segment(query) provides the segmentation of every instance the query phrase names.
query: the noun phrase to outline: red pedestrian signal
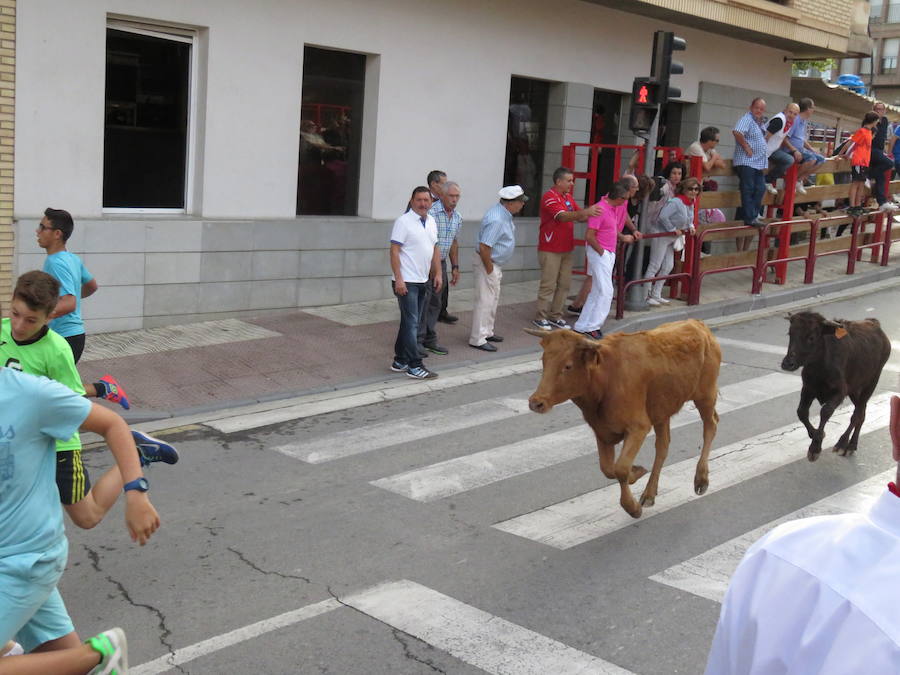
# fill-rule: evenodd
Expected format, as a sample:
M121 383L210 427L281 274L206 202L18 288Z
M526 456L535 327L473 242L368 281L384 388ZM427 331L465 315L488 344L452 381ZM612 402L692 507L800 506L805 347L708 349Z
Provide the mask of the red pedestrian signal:
M648 89L646 85L642 85L638 92L637 102L643 104L649 104L648 97Z

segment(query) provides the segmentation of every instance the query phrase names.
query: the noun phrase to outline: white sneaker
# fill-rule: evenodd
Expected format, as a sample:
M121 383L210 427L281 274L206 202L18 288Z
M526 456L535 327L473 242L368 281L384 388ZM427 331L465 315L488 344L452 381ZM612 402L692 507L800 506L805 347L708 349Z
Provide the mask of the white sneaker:
M807 191L805 187L802 182L803 181L797 181L796 186L796 192L803 195L807 194Z
M24 654L24 650L20 644L10 639L3 648L2 652L0 652L0 657L16 656Z
M661 304L666 305L670 304L670 300L661 296L653 298L658 301L657 302Z
M900 209L900 206L892 202L886 201L878 209L885 212L890 211L895 211Z
M778 191L774 185L767 183L766 184L766 189L769 194L776 195L778 194Z
M870 179L866 179L864 184L867 189L872 187L872 184Z
M125 635L121 628L113 628L91 638L86 643L101 655L101 661L96 667L89 671L89 675L124 675L128 674L127 641Z
M646 301L649 306L659 306L662 304L659 299L656 298L651 296L652 297L648 297Z

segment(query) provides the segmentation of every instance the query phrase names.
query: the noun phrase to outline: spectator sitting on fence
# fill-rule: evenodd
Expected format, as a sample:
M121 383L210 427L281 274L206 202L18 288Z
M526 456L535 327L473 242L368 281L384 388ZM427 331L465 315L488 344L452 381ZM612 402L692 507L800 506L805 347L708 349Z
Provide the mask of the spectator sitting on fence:
M814 101L810 98L802 98L799 102L799 113L796 118L784 141L783 148L788 151L799 165L797 175L796 191L800 194L806 194L804 183L805 179L815 171L816 167L823 163L825 158L815 150L808 140L807 123L815 110Z
M776 182L779 178L783 177L790 166L794 164L795 158L784 146L786 136L793 126L795 119L799 113L799 106L795 103L789 103L782 112L775 115L768 122L765 135L767 147L769 169L766 179L766 190L771 194L777 194Z
M674 261L676 238L687 233L693 233L694 200L699 196L701 189L698 178L690 177L681 181L677 186L675 195L666 201L651 231L663 233L675 233L675 237L656 237L651 240L651 255L645 278L669 275L674 265ZM670 303L668 299L662 297L662 289L666 280L653 281L647 300L647 304L653 306Z
M707 179L709 172L717 168L721 169L725 169L725 161L719 154L716 149L720 140L720 133L718 128L711 126L703 129L700 134L699 139L690 145L687 149L685 154L690 157L699 157L703 158L702 164L703 168L703 179Z

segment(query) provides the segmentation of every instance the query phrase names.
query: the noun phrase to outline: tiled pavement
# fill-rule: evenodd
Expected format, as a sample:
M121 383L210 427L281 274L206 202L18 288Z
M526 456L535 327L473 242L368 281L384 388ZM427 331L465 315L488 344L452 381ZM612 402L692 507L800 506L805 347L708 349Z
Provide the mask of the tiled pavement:
M140 331L88 336L88 352L79 366L83 378L93 380L106 373L113 373L126 388L134 407L126 417L135 421L242 402L281 398L306 392L336 389L356 383L409 379L388 370L397 328L397 308L393 299L303 311ZM622 321L607 320L606 331L633 330L688 316L710 318L739 313L752 308L778 306L835 291L862 292L873 284L890 284L900 272L900 247L895 248L888 268L859 262L855 276L845 275L846 257L834 256L818 260L814 285L802 285L802 264L793 265L786 285L766 284L760 296L750 297L750 271L708 276L704 282L700 306L688 307L681 301L645 312L627 312ZM537 340L521 331L533 317L536 281L503 286L495 331L506 338L495 355L470 348L467 343L471 312L471 290L451 291L450 310L461 317L456 325L439 324L439 340L451 352L445 356L430 355L425 365L438 372L452 367L538 351Z

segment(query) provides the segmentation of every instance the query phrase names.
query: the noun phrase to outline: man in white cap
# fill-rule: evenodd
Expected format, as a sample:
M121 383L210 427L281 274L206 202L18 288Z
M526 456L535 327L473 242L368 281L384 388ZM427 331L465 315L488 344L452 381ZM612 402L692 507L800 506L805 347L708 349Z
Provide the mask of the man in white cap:
M489 352L496 352L497 348L494 343L501 342L503 338L494 334L494 322L499 299L502 268L511 258L515 248L515 225L512 217L520 212L528 198L520 185L504 186L499 192L500 201L489 209L483 218L479 229L473 263L475 295L469 344L474 348Z
M749 549L732 578L722 608L706 670L706 674L763 673L896 673L900 664L900 619L897 614L900 594L900 466L896 483L892 481L866 512L809 518L787 522L772 530ZM891 433L894 459L900 463L900 398L893 396L891 403Z

